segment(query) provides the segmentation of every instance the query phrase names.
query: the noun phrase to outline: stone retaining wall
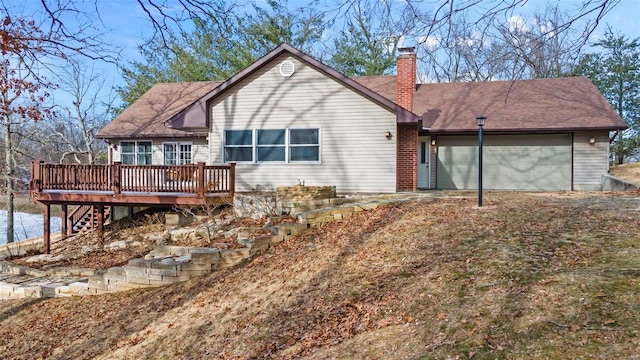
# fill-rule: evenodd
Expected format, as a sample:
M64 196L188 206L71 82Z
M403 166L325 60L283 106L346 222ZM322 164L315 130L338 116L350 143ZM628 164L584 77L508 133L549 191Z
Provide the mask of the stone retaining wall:
M234 214L239 217L250 217L254 219L259 219L265 217L280 215L294 215L298 213L319 208L338 205L346 202L353 201L343 198L336 198L336 186L314 186L294 185L296 186L278 187L275 192L261 192L241 194L236 193L234 196Z
M294 185L296 186L278 187L276 190L278 200L318 200L334 198L336 197L336 186L314 186Z
M75 269L56 268L45 271L19 266L6 261L0 261L0 269L5 274L28 275L36 278L55 275L63 275L86 276L85 280L68 283L54 282L38 285L25 285L0 283L0 298L6 299L32 297L58 297L101 294L110 292L161 286L184 281L216 271L234 266L259 253L266 251L273 246L291 237L307 231L311 228L318 228L327 223L347 219L357 212L374 208L393 201L387 200L376 200L354 204L340 205L336 207L313 210L297 214L297 223L285 223L268 226L273 235L248 237L255 229L239 229L238 234L238 242L246 247L240 249L222 250L210 248L181 247L177 246L158 246L143 258L133 259L125 266L111 268L107 270Z

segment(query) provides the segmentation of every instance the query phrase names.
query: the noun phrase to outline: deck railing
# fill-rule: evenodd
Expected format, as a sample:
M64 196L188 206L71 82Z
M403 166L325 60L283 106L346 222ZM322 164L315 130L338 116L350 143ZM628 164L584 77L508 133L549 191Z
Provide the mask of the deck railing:
M33 161L32 166L31 191L39 192L50 190L73 191L111 191L116 195L124 192L147 193L175 193L196 194L200 196L218 193L227 193L233 195L235 186L235 164L221 165L207 165L203 163L183 165L128 165L117 163L110 165L51 164L38 161Z

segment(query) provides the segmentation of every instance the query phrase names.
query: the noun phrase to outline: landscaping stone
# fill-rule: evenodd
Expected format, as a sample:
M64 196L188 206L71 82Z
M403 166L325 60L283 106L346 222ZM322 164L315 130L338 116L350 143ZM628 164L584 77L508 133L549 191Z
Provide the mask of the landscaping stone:
M170 212L165 214L165 224L168 228L172 228L181 226L186 225L191 223L195 220L195 216L188 215L181 212Z
M304 206L323 208L305 211L297 214L295 223L271 224L264 228L248 227L218 233L237 237L239 243L245 248L223 250L212 248L206 248L160 245L143 257L130 260L127 265L106 270L55 268L45 271L17 265L0 259L0 270L6 277L0 277L0 281L9 281L24 282L24 277L30 277L32 283L25 283L25 285L0 283L0 298L51 297L101 294L116 291L128 291L134 289L166 285L184 281L216 271L238 265L246 259L270 248L288 238L333 221L341 221L352 216L356 212L375 208L389 203L415 200L420 195L411 194L403 196L384 197L363 201L359 198L341 198L302 200L291 201L290 204L299 207L304 202ZM67 283L46 281L50 276L67 276L84 277L82 281L74 280ZM123 240L105 246L105 249L116 250L132 245L131 241ZM197 229L166 231L162 236L166 237L177 233L191 236ZM47 255L39 255L32 258L42 261L60 258ZM249 236L253 233L266 230L274 235Z

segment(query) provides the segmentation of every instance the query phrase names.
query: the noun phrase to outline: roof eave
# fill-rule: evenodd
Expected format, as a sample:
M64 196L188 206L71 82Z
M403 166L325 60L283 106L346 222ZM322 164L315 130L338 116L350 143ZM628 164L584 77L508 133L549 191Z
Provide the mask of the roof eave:
M199 138L206 137L208 134L205 132L190 132L183 134L134 134L130 135L116 134L105 134L107 135L96 136L97 139L105 140L116 139L147 139L170 138Z
M609 126L589 127L576 127L554 128L484 128L484 133L544 133L565 132L588 131L611 131L624 130L629 127L625 125L624 127ZM478 128L450 129L434 129L433 127L428 131L433 134L474 134L478 132Z

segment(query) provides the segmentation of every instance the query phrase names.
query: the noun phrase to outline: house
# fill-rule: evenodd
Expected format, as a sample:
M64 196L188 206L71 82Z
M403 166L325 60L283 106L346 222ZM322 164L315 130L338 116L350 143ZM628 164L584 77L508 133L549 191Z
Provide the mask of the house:
M288 44L283 44L224 82L209 82L157 84L96 135L110 144L109 160L126 164L145 164L236 163L235 191L252 191L302 183L309 185L335 185L339 192L387 193L420 189L477 189L478 129L475 117L486 116L483 158L483 188L523 190L600 190L602 175L608 172L609 132L628 128L590 81L583 77L470 83L416 84L416 56L411 48L401 49L397 64L397 76L380 76L349 78Z

